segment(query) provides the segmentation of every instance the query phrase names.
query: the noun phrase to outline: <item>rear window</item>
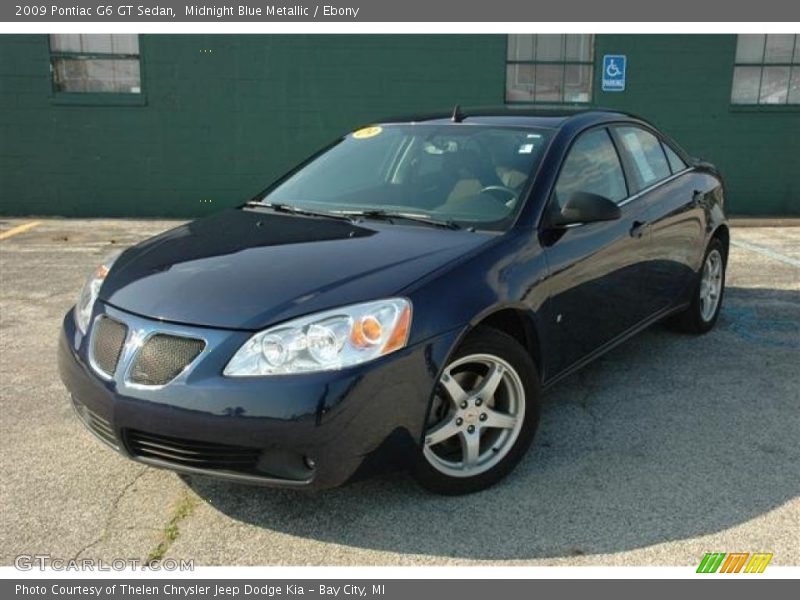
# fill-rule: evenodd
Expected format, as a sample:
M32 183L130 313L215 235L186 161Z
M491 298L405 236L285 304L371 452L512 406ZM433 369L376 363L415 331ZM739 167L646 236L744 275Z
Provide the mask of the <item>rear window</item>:
M669 145L665 143L662 144L665 153L667 157L671 170L673 174L681 171L687 168L687 165Z
M656 136L638 127L619 127L617 131L625 150L631 158L634 166L639 184L636 191L649 186L671 175L671 170L666 156L660 142Z

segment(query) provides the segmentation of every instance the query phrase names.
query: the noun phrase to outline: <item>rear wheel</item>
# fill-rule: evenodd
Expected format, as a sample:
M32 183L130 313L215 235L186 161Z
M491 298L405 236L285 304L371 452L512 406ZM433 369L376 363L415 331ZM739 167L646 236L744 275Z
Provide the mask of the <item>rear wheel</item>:
M474 492L490 486L508 474L519 461L533 439L539 417L539 385L535 367L529 355L515 339L497 330L487 328L478 330L467 338L444 370L437 386L427 425L423 446L414 469L414 476L422 486L437 493L454 495Z
M675 317L671 322L674 328L691 333L702 334L711 330L716 323L721 309L725 286L726 252L722 243L718 238L713 238L708 246L692 299L692 303L686 310Z

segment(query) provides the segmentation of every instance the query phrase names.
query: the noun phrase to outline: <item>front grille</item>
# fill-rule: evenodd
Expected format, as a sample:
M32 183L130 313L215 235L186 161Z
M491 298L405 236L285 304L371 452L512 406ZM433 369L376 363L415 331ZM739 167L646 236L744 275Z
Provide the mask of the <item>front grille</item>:
M202 340L163 334L156 334L149 338L138 352L130 373L130 382L145 385L164 385L173 379L184 369L203 351L206 343Z
M118 448L117 440L110 422L93 411L80 401L73 397L72 402L77 414L86 427L102 440L117 450Z
M128 329L124 324L107 317L102 317L95 324L92 336L92 355L95 367L108 377L113 377L116 368L123 349Z
M183 439L147 433L136 430L125 430L125 439L128 450L132 456L142 459L154 459L167 462L177 466L214 470L248 473L255 473L261 450L252 448L217 444Z

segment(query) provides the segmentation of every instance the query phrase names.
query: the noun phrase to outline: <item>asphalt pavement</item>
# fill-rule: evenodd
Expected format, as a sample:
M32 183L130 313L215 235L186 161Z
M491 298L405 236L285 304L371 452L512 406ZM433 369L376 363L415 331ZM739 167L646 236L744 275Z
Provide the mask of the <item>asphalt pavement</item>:
M726 301L716 330L697 338L655 326L555 387L545 397L540 430L531 450L515 472L497 487L468 497L448 498L428 495L401 473L388 474L333 490L313 494L242 486L194 478L187 483L174 474L127 461L96 441L77 421L57 373L55 351L61 318L74 302L85 276L106 254L176 225L175 221L0 219L0 506L4 507L0 536L0 564L10 565L16 555L45 553L54 557L137 558L160 556L193 559L196 565L427 565L431 564L696 565L705 552L773 552L773 564L800 566L800 227L734 227Z

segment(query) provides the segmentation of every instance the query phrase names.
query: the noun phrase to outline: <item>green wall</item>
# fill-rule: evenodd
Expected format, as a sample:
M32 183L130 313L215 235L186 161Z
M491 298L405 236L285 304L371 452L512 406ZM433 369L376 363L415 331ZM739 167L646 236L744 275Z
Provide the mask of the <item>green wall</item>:
M144 106L62 105L51 95L47 35L5 36L0 36L0 215L125 216L194 216L244 201L301 158L346 130L383 116L448 108L457 102L463 105L502 105L504 90L505 36L296 36L212 36L178 35L141 37ZM594 103L638 113L654 121L693 153L718 163L729 182L731 213L771 215L800 214L800 110L732 110L728 103L736 36L642 36L597 36L597 64L604 53L625 53L629 58L628 90L619 94L601 93L598 67Z
M597 104L630 111L649 119L674 138L691 154L711 161L721 169L729 190L729 212L733 214L762 215L800 215L800 107L777 107L733 108L729 102L736 43L736 35L619 35L597 37L596 55L625 53L628 57L627 90L622 93L601 93L599 68L595 85Z

